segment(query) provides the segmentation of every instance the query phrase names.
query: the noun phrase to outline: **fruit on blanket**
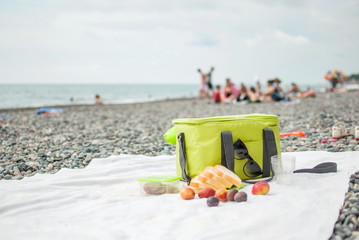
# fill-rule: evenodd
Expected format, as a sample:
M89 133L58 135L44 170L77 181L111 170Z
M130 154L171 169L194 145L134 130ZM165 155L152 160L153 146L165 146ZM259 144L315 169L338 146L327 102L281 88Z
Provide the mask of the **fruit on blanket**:
M215 192L215 196L220 200L218 201L226 202L227 200L227 190L225 189L220 189Z
M212 188L204 188L202 189L198 192L199 199L200 198L208 198L214 196L215 196L215 190Z
M231 189L227 191L227 200L230 201L234 201L234 198L235 194L239 191L235 189Z
M143 188L144 188L144 190L147 194L156 195L160 195L166 193L166 186L158 182L149 182L145 184Z
M217 197L213 196L209 197L207 199L207 204L209 207L218 206L219 204L219 199Z
M269 192L270 188L270 184L269 186L268 182L264 181L258 181L260 182L256 182L252 187L252 194L255 195L265 195Z
M245 192L241 191L240 191L236 193L234 197L234 201L238 202L242 202L247 201L247 194Z
M176 186L167 185L166 188L166 193L178 193L179 191L178 187Z
M182 188L180 191L180 196L183 198L181 199L188 200L193 199L195 197L195 193L193 189L189 187L184 187L186 188Z

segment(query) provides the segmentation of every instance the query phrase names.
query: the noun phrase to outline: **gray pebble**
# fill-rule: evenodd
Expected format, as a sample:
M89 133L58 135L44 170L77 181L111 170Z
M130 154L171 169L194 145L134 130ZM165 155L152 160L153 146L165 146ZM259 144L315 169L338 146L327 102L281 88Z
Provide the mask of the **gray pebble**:
M359 201L359 198L355 197L351 197L347 200L351 203L354 203Z
M13 178L13 176L9 175L5 175L4 178L5 180L9 180Z

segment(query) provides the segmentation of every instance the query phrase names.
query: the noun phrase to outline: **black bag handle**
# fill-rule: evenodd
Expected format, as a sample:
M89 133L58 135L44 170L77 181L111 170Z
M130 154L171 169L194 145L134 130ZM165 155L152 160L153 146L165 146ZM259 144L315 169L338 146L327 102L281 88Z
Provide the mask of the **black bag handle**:
M179 133L177 137L179 148L179 160L182 173L182 179L189 183L191 179L188 174L187 171L187 161L185 143L185 137L184 133Z
M271 157L275 155L277 155L277 147L274 134L272 129L268 128L264 129L263 130L263 173L262 177L270 177L271 167ZM274 177L274 173L272 170L272 174Z
M225 167L234 172L234 153L233 140L232 133L229 131L225 131L221 132L221 165L225 166Z

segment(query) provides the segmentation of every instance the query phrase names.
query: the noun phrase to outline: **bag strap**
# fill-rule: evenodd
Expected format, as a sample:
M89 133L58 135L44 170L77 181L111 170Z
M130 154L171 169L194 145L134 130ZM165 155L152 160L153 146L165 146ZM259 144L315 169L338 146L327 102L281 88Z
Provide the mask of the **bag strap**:
M225 132L221 132L221 165L222 165L228 168L229 170L234 171L234 151L232 133L229 131L223 131Z
M271 157L275 155L277 155L277 147L274 134L272 129L268 128L264 129L263 130L263 173L262 177L268 177L270 176L271 168Z
M179 148L179 159L180 165L182 172L182 179L189 183L191 179L190 178L187 172L187 161L185 145L185 137L184 133L179 133L177 137Z
M263 171L262 178L258 179L249 180L245 180L244 182L253 183L258 181L263 180L264 177L266 181L271 181L274 176L270 177L271 167L271 157L277 154L277 148L274 135L273 130L269 128L263 130L263 167L262 165ZM225 131L221 133L221 142L222 148L221 146L222 153L221 164L226 167L230 170L234 172L234 154L233 139L231 131Z

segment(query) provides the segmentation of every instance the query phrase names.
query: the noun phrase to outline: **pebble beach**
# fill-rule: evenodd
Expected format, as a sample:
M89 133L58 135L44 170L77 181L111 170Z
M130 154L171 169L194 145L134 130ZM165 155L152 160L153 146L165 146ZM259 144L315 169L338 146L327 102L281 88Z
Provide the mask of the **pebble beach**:
M9 180L18 180L41 173L55 173L62 168L85 168L95 158L105 158L112 155L129 154L152 156L175 154L175 146L169 144L163 139L163 135L172 125L171 120L177 118L189 118L258 113L279 115L281 133L301 130L306 133L306 137L300 137L290 136L281 138L281 152L310 151L327 151L331 152L354 151L359 151L359 140L354 139L354 128L359 125L359 94L354 92L349 93L319 93L316 98L299 99L284 103L214 104L209 100L187 99L180 99L141 103L108 105L99 106L95 105L60 106L65 112L61 114L39 115L35 114L36 108L18 109L6 109L0 110L0 115L6 116L0 123L0 181ZM331 239L359 239L359 178L358 169L353 169L353 174L348 181L348 191L336 224ZM336 141L326 141L331 139L333 125L343 124L348 135Z

